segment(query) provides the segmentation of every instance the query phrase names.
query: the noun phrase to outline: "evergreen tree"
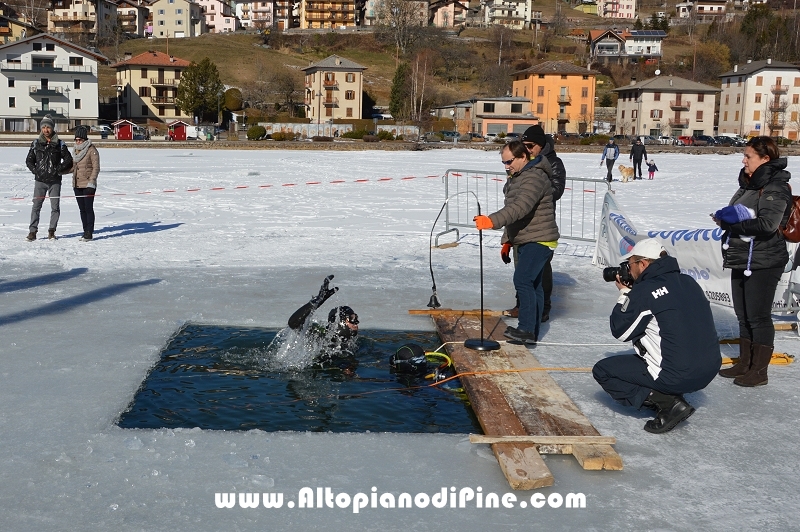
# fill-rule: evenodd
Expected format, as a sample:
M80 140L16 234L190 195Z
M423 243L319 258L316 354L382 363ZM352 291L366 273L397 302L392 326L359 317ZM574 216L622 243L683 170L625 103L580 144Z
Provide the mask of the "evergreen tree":
M192 62L181 74L176 100L180 108L192 116L204 116L211 115L216 116L218 106L222 104L220 97L223 93L224 88L219 76L218 68L207 56L199 63Z
M409 104L410 92L409 86L410 82L410 66L406 63L400 63L396 70L391 87L389 109L392 116L396 119L408 119L410 114Z

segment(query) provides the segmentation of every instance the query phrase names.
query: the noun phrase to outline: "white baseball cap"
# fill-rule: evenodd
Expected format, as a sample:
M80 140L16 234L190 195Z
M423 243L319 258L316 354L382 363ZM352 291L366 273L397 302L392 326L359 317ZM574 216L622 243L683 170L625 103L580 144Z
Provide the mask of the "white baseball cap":
M627 260L633 256L638 256L644 258L655 260L660 258L662 253L665 249L660 242L652 238L648 238L640 241L634 246L630 252L622 257L623 260Z

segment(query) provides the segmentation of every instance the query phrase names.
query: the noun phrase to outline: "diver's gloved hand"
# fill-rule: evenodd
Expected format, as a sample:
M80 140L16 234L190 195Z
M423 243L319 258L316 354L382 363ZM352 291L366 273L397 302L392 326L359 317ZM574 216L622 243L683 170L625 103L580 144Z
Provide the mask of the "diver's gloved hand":
M328 275L324 280L320 288L318 295L313 297L310 301L314 308L318 308L328 299L334 294L338 291L338 287L329 288L329 283L334 277L334 275Z

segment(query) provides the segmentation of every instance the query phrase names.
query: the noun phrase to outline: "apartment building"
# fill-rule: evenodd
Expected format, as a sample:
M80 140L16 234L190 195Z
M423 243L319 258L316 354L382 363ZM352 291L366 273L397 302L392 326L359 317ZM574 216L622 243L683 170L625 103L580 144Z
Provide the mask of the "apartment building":
M429 6L429 25L447 28L466 24L469 11L469 0L462 1L456 0L433 0Z
M300 3L300 29L321 28L331 28L356 27L356 0L305 0Z
M540 120L531 110L531 103L529 99L518 97L485 97L459 101L454 104L435 108L431 111L438 118L449 118L453 120L457 131L462 134L471 132L481 134L517 133L522 134L528 127L538 124Z
M56 123L56 130L62 132L80 124L95 125L98 118L98 85L97 70L98 64L108 62L106 57L49 34L39 34L0 46L0 85L3 89L3 94L0 98L0 131L38 131L38 124L45 115L50 115Z
M636 18L636 0L597 0L597 13L600 17L616 19L628 19L632 20Z
M177 92L182 71L190 65L189 61L155 51L149 51L135 56L126 55L124 60L111 66L116 72L117 87L121 106L121 117L142 123L151 120L166 122L178 119L186 119L187 115L183 114L176 101Z
M589 45L591 61L606 64L636 64L644 62L654 63L660 61L662 54L662 43L668 34L662 30L631 30L617 31L611 29L591 30L589 34Z
M590 130L593 122L595 101L595 83L597 72L562 61L548 61L513 74L512 89L513 96L529 99L532 104L532 113L540 118L540 122L547 133L563 131L571 133L582 133Z
M535 13L539 13L538 18L541 19L541 13L533 11L533 0L488 0L480 4L480 8L483 9L484 22L487 26L494 25L502 25L514 29L523 29L530 28L533 20L536 19Z
M287 29L296 28L300 28L300 7L299 3L292 0L274 0L274 23L279 31L283 31ZM267 8L259 1L259 9L265 10ZM250 9L255 12L255 8Z
M140 0L117 0L117 11L118 17L122 31L128 34L145 37L145 29L150 11L147 3L144 3Z
M726 14L727 0L697 0L695 1L681 2L676 4L675 7L678 18L688 18L692 16L699 22L710 22L719 17L725 18Z
M51 0L48 10L48 21L47 32L61 38L77 42L84 42L88 44L102 44L104 40L112 37L117 21L118 7L116 2L109 0Z
M193 0L200 5L205 19L206 28L209 33L227 33L235 31L238 27L238 21L234 13L230 0Z
M302 69L305 75L305 104L308 110L307 117L311 119L311 123L320 123L335 119L348 118L362 118L363 73L367 68L354 62L336 55L332 55L325 59Z
M39 29L10 15L2 14L0 17L0 44L8 43L41 33Z
M657 76L637 83L634 79L629 85L614 89L618 94L616 121L616 133L628 135L670 135L674 136L691 135L714 135L716 97L721 89L673 76Z
M153 37L162 38L170 37L174 38L195 37L207 32L204 16L200 4L186 0L158 0L149 6L152 16L153 29L152 33Z
M767 59L759 61L748 61L743 65L734 65L733 69L720 75L722 81L718 128L719 133L734 133L742 136L757 135L784 136L795 141L800 138L800 67L789 63Z

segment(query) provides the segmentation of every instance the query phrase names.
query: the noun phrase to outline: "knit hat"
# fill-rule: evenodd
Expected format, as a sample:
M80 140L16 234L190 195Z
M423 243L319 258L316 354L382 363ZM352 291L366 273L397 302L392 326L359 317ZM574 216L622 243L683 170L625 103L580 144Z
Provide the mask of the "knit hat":
M715 212L714 218L730 225L755 218L756 214L754 210L741 204L735 204L723 208ZM753 237L742 235L738 237L745 242L749 242L747 265L743 275L750 276L752 272L750 268L751 264L754 242ZM723 250L729 249L730 232L722 246Z
M665 249L660 242L651 238L640 240L630 251L630 252L622 257L622 260L627 260L633 256L637 256L653 260L659 259L662 253Z
M85 126L81 125L76 128L74 138L77 139L88 140L88 128Z
M51 116L48 113L40 122L40 129L46 126L52 128L50 129L54 129L55 125L55 124Z
M541 125L535 125L528 128L524 133L521 140L524 142L531 142L540 146L540 147L544 147L547 142L544 131Z

